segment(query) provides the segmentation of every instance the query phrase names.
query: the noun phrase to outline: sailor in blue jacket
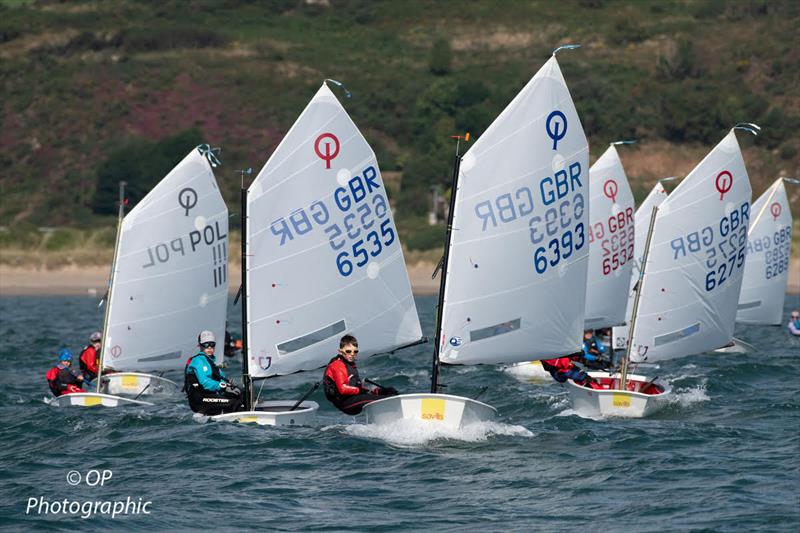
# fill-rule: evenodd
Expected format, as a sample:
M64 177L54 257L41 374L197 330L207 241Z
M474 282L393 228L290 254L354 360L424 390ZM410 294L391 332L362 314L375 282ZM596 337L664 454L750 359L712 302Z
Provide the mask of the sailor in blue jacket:
M594 334L593 330L584 330L583 339L583 354L582 361L587 367L595 369L604 369L610 367L610 362L602 356L606 351L605 346L597 338Z
M214 334L209 331L202 331L198 337L199 352L188 360L185 369L184 391L186 392L190 407L193 411L208 415L213 415L232 412L239 410L242 404L242 394L232 381L228 379L217 365L214 353L216 344Z

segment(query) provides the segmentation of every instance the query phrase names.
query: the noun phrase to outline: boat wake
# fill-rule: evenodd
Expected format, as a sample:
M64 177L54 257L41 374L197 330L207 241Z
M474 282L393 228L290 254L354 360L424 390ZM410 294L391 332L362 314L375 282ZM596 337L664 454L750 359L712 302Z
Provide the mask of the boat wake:
M343 431L349 435L362 438L381 440L393 445L403 447L414 447L421 446L438 441L483 442L494 436L533 437L533 433L522 426L490 421L486 421L469 424L459 429L448 428L428 422L409 419L404 419L388 424L357 424L343 426Z
M538 362L529 362L521 363L505 367L503 371L521 381L539 383L548 383L553 380L550 375Z

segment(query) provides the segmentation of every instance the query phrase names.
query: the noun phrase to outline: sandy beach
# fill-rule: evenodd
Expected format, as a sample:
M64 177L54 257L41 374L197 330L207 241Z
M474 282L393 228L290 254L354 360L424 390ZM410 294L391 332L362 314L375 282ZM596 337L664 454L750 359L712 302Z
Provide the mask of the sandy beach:
M109 267L72 267L54 270L41 270L0 266L0 295L103 295L108 282ZM432 263L417 263L408 266L409 277L414 294L419 295L437 294L440 279L432 280L431 274L436 266ZM787 292L793 294L800 294L800 259L794 258L791 263ZM229 279L236 280L241 276L237 267L232 266ZM238 283L231 282L229 289L232 293L238 291Z

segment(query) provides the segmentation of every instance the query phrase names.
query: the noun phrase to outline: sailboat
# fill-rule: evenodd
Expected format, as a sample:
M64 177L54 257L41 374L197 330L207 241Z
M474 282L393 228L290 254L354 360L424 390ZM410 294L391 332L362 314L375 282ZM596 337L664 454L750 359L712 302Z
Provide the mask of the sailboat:
M754 217L749 227L747 249L742 285L737 308L736 321L743 324L778 325L782 324L784 299L788 278L792 224L792 217L783 178L779 178L765 191L753 205L752 210Z
M587 417L616 416L631 418L638 418L646 416L660 409L668 397L669 391L662 385L655 383L656 379L650 380L642 375L628 373L632 346L628 344L625 354L620 363L622 371L613 373L598 371L588 373L598 386L579 384L567 379L567 386L574 410L580 415ZM637 281L639 288L643 286L651 246L658 207L653 205ZM641 289L636 289L631 316L631 333L635 335L637 314L642 294Z
M259 401L260 393L255 393L252 381L321 368L336 354L341 336L349 333L359 338L360 359L421 342L422 334L399 240L375 154L329 87L325 81L247 190L242 188L243 233L242 250L243 373L247 411L215 416L211 419L274 425L308 424L319 407L312 401Z
M635 255L634 198L616 148L619 144L628 144L633 141L618 141L611 144L599 159L590 167L589 188L589 260L584 327L588 329L610 328L624 323L627 298Z
M116 372L98 378L98 394L142 396L165 390L177 390L177 384L167 378L146 372L183 370L185 356L196 351L198 330L210 330L223 339L227 299L227 256L228 212L211 169L220 162L206 144L195 148L120 221L104 324L105 335L99 367L112 367ZM97 399L86 397L80 405L89 405ZM124 200L119 210L122 218Z
M473 422L489 420L497 416L494 407L470 398L440 393L439 364L464 365L509 363L550 358L579 350L583 329L588 253L588 143L556 58L557 50L462 158L457 140L447 236L441 276L430 393L406 394L373 402L364 407L368 424L390 424L406 418L456 429Z
M661 205L656 222L651 264L642 288L642 305L637 315L638 327L632 338L632 360L652 362L705 352L727 345L733 339L736 311L744 271L751 196L750 182L735 132L738 128L756 134L757 126L747 124L734 127L726 136L673 191Z
M658 181L645 199L636 211L634 217L634 257L625 313L624 317L631 317L635 295L634 289L639 278L644 250L644 244L652 215L652 208L659 206L669 195L661 182L675 178L669 177ZM627 349L629 331L628 323L617 326L612 329L613 349Z

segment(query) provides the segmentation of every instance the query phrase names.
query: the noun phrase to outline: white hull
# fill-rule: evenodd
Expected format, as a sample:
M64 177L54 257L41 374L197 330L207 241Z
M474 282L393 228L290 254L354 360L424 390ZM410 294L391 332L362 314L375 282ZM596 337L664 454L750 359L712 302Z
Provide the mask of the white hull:
M224 422L254 423L259 425L280 426L303 425L308 426L315 420L319 405L312 401L303 401L297 409L289 411L296 401L263 401L256 404L256 411L243 411L212 416L210 420Z
M103 375L103 390L109 394L120 395L144 396L168 392L176 392L179 388L178 384L168 379L155 375L133 372L120 372L116 373Z
M517 378L533 382L548 382L552 381L551 375L544 369L539 360L517 363L506 367L506 372Z
M60 407L73 406L78 406L89 407L93 406L114 407L134 405L147 406L155 405L149 402L131 399L113 395L100 393L71 393L54 398L51 403Z
M739 339L734 338L731 345L725 346L712 351L712 353L719 354L745 354L750 352L756 349L751 345Z
M436 424L453 429L458 429L466 425L476 422L493 420L497 414L496 409L484 403L467 398L444 394L419 393L395 396L379 400L366 405L364 410L368 424L384 425L394 423L401 419L409 419Z
M581 416L590 418L609 417L642 418L655 412L665 405L665 401L671 392L658 385L658 391L655 391L655 386L651 385L646 388L648 394L641 392L642 387L650 382L645 376L628 374L628 386L633 390L599 389L591 389L578 385L571 380L567 380L567 388L575 411ZM620 379L619 373L611 374L604 372L589 372L590 376L611 387Z

